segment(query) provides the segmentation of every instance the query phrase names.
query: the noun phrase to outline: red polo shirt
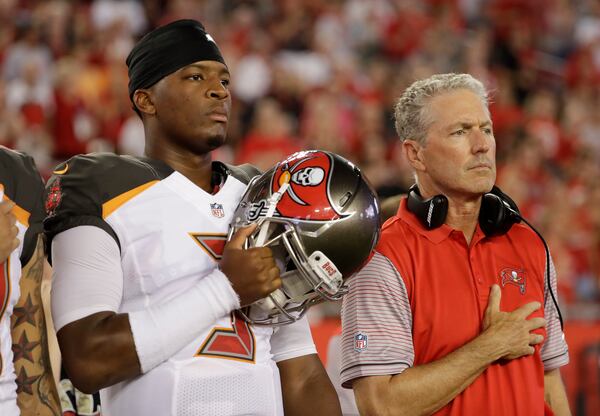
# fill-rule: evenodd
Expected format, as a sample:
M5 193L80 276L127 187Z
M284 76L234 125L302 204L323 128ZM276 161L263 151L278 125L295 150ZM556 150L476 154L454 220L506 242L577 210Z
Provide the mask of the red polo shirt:
M537 301L544 305L546 256L542 241L528 227L517 224L505 235L487 238L478 226L469 246L461 232L444 225L434 230L426 230L415 216L408 211L404 199L397 215L384 225L380 242L370 263L350 281L350 292L343 303L342 382L349 388L353 379L363 376L400 373L409 366L416 366L438 360L477 337L481 332L484 312L487 306L491 284L499 284L502 293L500 310L512 311L528 302ZM449 404L435 414L442 415L544 415L544 372L568 363L567 350L551 299L549 304L533 313L531 317L547 315L548 327L537 331L547 339L543 347L537 346L534 355L493 364Z

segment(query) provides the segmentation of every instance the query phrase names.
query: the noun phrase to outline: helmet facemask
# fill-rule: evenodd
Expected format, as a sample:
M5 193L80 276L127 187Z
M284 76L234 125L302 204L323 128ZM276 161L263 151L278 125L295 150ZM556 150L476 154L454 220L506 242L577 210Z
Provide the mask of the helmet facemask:
M308 257L298 232L303 233L284 218L260 218L258 228L246 242L246 248L261 246L270 247L281 273L282 286L266 298L257 302L250 307L243 308L241 312L248 321L260 325L285 325L300 319L310 307L327 300L338 301L347 292L347 288L343 283L343 277L333 262L323 253L319 251L313 251ZM263 229L267 230L268 240L258 245L260 233ZM274 320L275 315L279 318Z

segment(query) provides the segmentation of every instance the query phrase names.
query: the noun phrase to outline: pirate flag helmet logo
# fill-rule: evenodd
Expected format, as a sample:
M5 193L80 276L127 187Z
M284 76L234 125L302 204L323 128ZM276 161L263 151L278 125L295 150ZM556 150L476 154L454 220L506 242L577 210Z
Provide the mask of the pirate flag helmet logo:
M378 201L375 192L357 167L342 157L331 152L313 150L294 153L265 173L256 177L251 181L236 210L230 231L229 238L241 227L255 222L259 224L256 231L246 242L247 246L267 246L271 248L281 272L282 288L252 306L241 311L244 317L254 324L279 325L293 322L301 318L309 307L325 300L339 300L346 292L345 279L355 273L368 258L379 237L381 227Z

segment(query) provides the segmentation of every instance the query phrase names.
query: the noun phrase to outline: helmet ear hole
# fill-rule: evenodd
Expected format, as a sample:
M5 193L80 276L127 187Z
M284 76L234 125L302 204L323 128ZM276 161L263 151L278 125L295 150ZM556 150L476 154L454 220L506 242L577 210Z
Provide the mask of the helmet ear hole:
M340 199L339 204L341 208L345 208L344 207L351 199L353 194L350 192L346 192Z

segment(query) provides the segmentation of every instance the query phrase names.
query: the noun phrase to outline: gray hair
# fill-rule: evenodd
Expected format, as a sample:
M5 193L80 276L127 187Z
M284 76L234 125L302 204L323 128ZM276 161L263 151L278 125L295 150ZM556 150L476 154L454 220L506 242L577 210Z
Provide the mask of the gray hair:
M428 119L426 109L427 104L430 99L440 94L462 89L467 89L479 96L487 109L489 101L487 91L481 82L469 74L465 74L447 73L448 74L437 74L425 79L417 81L409 86L398 100L394 108L395 127L398 135L401 141L409 139L416 140L423 145L430 123L433 121Z

